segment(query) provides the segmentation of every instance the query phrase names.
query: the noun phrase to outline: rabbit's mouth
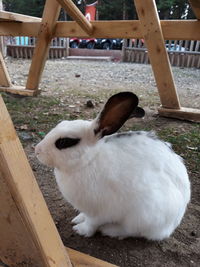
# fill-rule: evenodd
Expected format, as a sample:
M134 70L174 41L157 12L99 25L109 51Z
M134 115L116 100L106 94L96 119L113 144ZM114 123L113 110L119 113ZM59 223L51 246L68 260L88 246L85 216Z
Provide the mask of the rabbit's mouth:
M36 146L35 150L35 154L38 160L43 164L48 166L49 167L54 167L53 161L52 159L52 155L51 157L47 154L49 153L45 153L41 151L39 147Z

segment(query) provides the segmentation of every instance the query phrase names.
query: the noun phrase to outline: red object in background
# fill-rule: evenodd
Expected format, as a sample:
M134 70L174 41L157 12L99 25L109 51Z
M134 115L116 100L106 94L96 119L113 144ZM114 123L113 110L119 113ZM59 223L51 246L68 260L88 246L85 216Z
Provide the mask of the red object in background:
M85 13L85 17L90 21L94 21L96 16L96 5L98 1L94 2L93 4L87 5L86 4Z

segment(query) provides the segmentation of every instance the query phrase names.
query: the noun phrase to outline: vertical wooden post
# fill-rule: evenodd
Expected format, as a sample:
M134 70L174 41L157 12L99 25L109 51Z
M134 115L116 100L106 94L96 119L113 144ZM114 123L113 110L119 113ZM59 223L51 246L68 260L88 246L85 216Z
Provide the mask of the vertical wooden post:
M4 41L4 37L2 35L0 38L0 52L2 53L3 57L6 56L5 49ZM3 5L2 0L0 0L0 11L4 10L3 9Z
M194 13L195 13L196 18L199 20L200 20L200 0L189 0L190 3Z
M122 50L122 62L125 62L126 58L126 50L128 42L128 40L127 39L123 39Z
M7 87L11 87L12 85L5 63L3 58L4 56L5 51L3 35L2 37L1 35L0 40L0 86ZM3 9L3 5L2 0L0 0L0 11L4 10Z
M70 46L69 45L70 43L70 39L68 37L66 40L66 57L70 56L69 55L69 50Z
M49 48L51 41L55 28L55 26L59 16L61 7L60 6L57 2L56 0L46 0L46 2L43 14L41 26L38 37L36 45L32 59L32 62L30 68L27 82L26 87L28 89L37 91L41 77L44 67L49 49Z
M174 82L170 64L166 49L165 48L164 40L162 32L161 26L156 7L155 0L147 0L143 1L139 0L134 0L137 12L140 22L140 26L148 51L148 53L153 70L158 89L161 101L163 107L168 108L175 109L179 109L180 105L176 89Z
M11 87L12 85L9 75L9 74L6 67L1 51L0 53L0 86L7 87Z
M6 264L13 266L54 267L72 267L65 249L38 186L22 147L14 129L12 122L1 97L0 98L0 241L0 259Z

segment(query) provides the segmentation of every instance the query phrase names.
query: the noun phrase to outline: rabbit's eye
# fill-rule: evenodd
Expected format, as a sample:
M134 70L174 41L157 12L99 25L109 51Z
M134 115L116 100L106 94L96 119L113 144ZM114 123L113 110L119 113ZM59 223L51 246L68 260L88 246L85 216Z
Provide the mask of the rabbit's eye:
M56 140L55 145L59 150L67 148L74 146L80 142L80 139L78 138L60 138Z

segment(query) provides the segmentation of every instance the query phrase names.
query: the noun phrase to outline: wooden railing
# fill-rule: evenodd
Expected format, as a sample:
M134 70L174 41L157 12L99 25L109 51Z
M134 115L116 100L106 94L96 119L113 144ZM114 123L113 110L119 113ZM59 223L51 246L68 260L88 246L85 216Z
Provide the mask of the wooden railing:
M171 65L181 67L189 67L200 68L200 41L176 41L168 40L170 41L166 41L166 48L168 52L169 58ZM129 43L129 45L126 44L124 47L123 56L123 61L126 62L141 63L145 64L149 63L148 51L147 50L143 41L144 40L130 40L126 43Z
M33 37L20 37L14 38L10 37L6 39L7 47L7 55L16 58L21 58L30 59L32 58L35 45L36 45L37 39ZM68 53L68 38L54 38L51 43L48 55L48 58L53 59L59 58L63 58L67 57Z
M168 40L166 42L166 46L171 64L171 65L179 67L189 67L200 68L200 41L187 41ZM28 37L19 37L17 38L7 38L7 55L16 58L24 58L28 59L32 58L33 53L36 42L36 38ZM142 39L137 39L133 40L125 40L123 51L123 62L129 62L146 64L150 63L149 61L148 52ZM51 43L51 44L48 56L49 59L63 58L67 57L68 53L68 38L54 38Z

